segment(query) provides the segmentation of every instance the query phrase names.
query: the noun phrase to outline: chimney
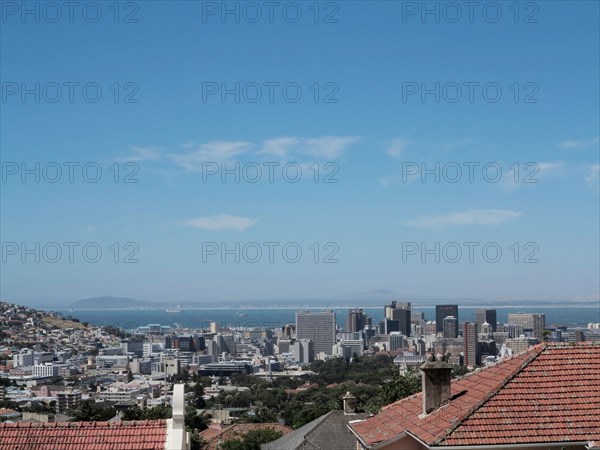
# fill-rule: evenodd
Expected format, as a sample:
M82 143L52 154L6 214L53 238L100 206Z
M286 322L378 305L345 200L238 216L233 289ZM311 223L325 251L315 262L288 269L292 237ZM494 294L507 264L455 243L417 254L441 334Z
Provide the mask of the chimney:
M166 450L182 450L188 448L186 443L189 439L186 432L184 419L185 411L185 401L184 384L174 384L173 389L172 412L172 419L167 419L167 433L165 446Z
M445 405L450 400L451 394L451 376L452 368L444 359L443 354L438 354L436 358L430 354L428 359L420 368L422 372L422 388L423 410L423 415L427 415L441 406Z
M343 403L344 415L351 415L356 414L356 407L357 401L356 397L352 396L350 392L348 390L346 394L343 398L342 396Z

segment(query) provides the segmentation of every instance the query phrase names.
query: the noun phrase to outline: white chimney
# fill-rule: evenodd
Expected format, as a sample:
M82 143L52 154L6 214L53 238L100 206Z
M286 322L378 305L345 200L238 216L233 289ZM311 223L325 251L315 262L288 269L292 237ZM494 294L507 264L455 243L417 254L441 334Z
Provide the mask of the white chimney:
M185 428L184 418L185 412L185 403L184 384L175 384L173 389L172 410L172 419L167 419L167 425L166 450L186 450L188 447L188 437Z

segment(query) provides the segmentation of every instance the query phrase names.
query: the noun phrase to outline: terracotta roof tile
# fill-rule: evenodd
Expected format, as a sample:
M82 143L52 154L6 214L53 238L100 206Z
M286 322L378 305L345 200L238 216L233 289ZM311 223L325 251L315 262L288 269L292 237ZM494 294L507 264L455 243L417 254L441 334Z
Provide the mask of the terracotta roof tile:
M392 438L403 432L407 432L432 446L486 445L520 443L583 441L600 440L600 344L541 344L527 352L488 368L480 370L452 383L452 395L456 397L448 404L422 418L422 395L418 394L387 406L377 416L351 425L365 443L372 445Z
M165 448L166 432L166 420L153 420L147 421L117 422L113 423L103 422L32 423L0 423L0 450L161 450Z

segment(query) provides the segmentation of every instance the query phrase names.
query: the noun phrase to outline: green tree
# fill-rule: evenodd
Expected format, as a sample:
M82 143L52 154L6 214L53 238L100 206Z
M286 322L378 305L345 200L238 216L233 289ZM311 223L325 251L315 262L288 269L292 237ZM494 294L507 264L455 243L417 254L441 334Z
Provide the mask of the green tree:
M171 408L164 405L159 405L155 407L151 408L147 408L143 409L136 405L124 411L123 416L123 420L127 421L138 420L149 420L166 419L171 417L172 413Z
M545 342L549 341L550 335L551 337L551 332L548 330L544 330L542 334L542 338L544 342Z
M206 404L206 403L203 397L204 393L204 388L202 384L200 382L196 381L192 390L193 394L193 401L192 399L193 406L199 409L205 408Z
M196 432L191 432L190 435L190 450L200 450L204 449L206 445L206 441Z
M184 417L186 428L192 431L202 431L208 428L210 421L207 417L197 413L197 411L194 407L188 406L185 411L185 417Z
M70 410L68 413L72 418L73 421L107 421L115 416L116 412L115 408L99 408L92 400L84 400L75 408Z
M413 373L409 373L404 375L397 374L393 380L383 386L382 393L382 399L386 405L401 399L409 396L421 391L422 386L420 377Z
M280 438L284 434L272 428L266 428L264 429L260 429L248 431L248 432L241 435L240 438L236 438L226 441L221 445L223 450L260 450L261 444L268 443Z
M465 374L469 372L466 366L462 366L454 365L452 367L453 371L452 374L453 378L456 377L464 376Z

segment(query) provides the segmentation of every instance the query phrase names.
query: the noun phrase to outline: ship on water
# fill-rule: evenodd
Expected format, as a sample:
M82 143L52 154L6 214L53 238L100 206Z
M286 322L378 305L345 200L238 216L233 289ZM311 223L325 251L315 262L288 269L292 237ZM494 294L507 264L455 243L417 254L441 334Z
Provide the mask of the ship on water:
M178 313L182 311L182 310L179 304L178 306L177 304L176 308L167 308L165 311L165 312L170 313Z

